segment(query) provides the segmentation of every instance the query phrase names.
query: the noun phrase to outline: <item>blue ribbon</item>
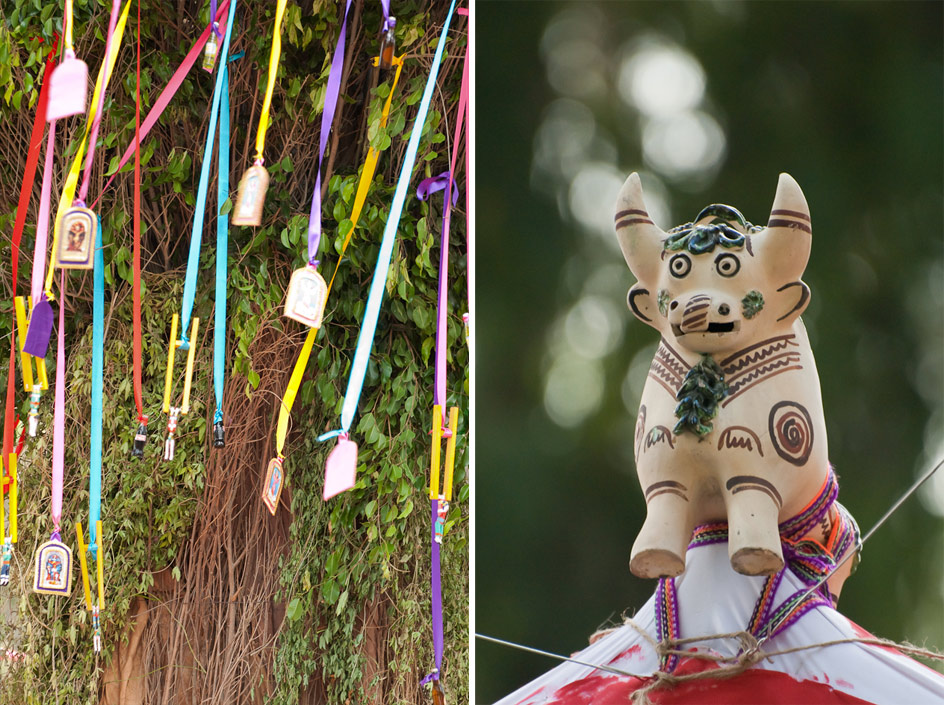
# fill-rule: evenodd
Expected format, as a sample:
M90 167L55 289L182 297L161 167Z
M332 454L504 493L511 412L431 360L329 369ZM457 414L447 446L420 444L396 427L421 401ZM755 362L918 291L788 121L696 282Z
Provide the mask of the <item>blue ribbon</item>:
M222 209L229 193L229 172L230 164L229 153L230 115L227 62L223 62L220 68L224 85L222 95L222 111L220 117L220 148L218 154L217 242L216 263L216 284L215 293L216 303L214 325L214 389L216 404L214 423L219 423L223 420L222 407L225 371L226 312L228 248L228 213L224 214Z
M416 158L419 145L439 70L456 1L451 0L449 11L440 36L430 72L412 131L386 223L377 263L372 281L341 413L341 431L323 434L318 440L324 440L349 431L360 397L372 346L400 218Z
M97 555L96 540L96 522L100 520L101 512L102 444L103 389L104 307L104 266L101 219L98 220L93 258L93 308L91 418L90 453L89 508L89 548L93 558Z
M196 284L209 179L210 164L213 151L217 124L224 85L228 86L227 75L228 61L223 61L218 72L213 94L208 132L205 146L196 202L196 206L186 273L181 312L181 342L180 349L185 350L189 349L188 334L195 296ZM236 12L236 0L233 0L229 8L226 31L221 52L222 57L228 57L232 31ZM228 126L228 109L224 115Z

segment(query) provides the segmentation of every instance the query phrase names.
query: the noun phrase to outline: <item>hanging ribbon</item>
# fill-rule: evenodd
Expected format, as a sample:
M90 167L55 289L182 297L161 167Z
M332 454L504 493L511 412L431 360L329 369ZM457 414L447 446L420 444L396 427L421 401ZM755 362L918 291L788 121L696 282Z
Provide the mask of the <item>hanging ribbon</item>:
M335 464L329 456L326 472L325 499L353 486L356 463L356 446L352 449L347 437L360 397L378 318L398 226L424 126L442 58L456 1L452 0L449 8L411 134L385 228L377 263L370 288L363 321L359 335L341 414L341 428L321 435L318 440L323 441L333 437L340 437L340 442L332 453L342 450Z
M281 49L281 27L287 0L277 0L272 43L269 61L266 90L260 115L255 144L255 162L261 165L264 161L263 157L266 134L269 122L269 113L279 64Z
M146 442L148 417L144 412L142 384L142 365L141 272L140 250L141 244L141 156L140 152L141 132L140 114L141 98L141 33L140 0L138 0L137 7L135 113L133 203L133 251L132 255L133 283L132 321L133 335L132 357L133 365L133 390L138 422L138 427L133 442L133 456L142 458Z
M28 211L29 201L32 193L42 140L48 101L50 76L56 65L55 56L59 38L58 34L54 36L53 46L47 57L38 98L23 177L21 184L16 216L11 239L12 243L12 257L11 280L14 294L17 286L20 245ZM5 405L3 438L0 464L4 467L13 448L15 428L15 388L16 384L15 371L16 345L15 336L11 334Z
M317 266L317 257L322 229L321 218L321 187L322 165L327 143L327 137L333 122L339 95L345 50L346 24L351 0L346 0L339 38L335 49L329 74L322 117L319 144L319 158L315 186L313 191L308 230L308 263L313 267Z
M153 107L141 124L140 131L140 140L144 140L170 103L199 56L211 33L211 26L207 26L195 42L154 103ZM136 141L132 140L125 150L117 166L100 193L90 207L94 209L101 197L134 154ZM229 0L225 0L220 4L218 21L226 21L229 4Z
M52 251L53 258L58 248L59 235L59 222L62 216L73 204L81 167L87 144L90 152L90 157L94 155L95 143L88 140L93 128L97 135L97 125L100 121L99 114L118 54L131 3L128 0L109 37L106 54L97 78L89 118L85 132L79 143L73 162L68 172L56 214ZM47 271L45 286L47 300L53 300L52 286L55 269L51 261ZM84 200L90 174L86 173L79 201ZM92 161L88 161L86 168L87 173Z
M311 327L295 364L281 404L277 423L276 440L277 458L274 462L281 464L285 457L283 452L293 405L309 360L312 347L320 327ZM380 153L373 147L369 147L361 172L350 217L351 227L343 241L335 268L327 287L327 297L330 293L342 260L356 228L374 176ZM381 128L386 126L393 99L403 66L403 58L393 57L391 62L396 68L390 90L381 113L379 124ZM277 506L277 493L270 501L270 509ZM379 56L373 60L375 65L379 65Z
M436 177L427 178L418 186L417 195L420 200L427 200L436 191L443 191L444 199L441 234L434 372L433 417L430 497L431 509L431 611L434 654L434 669L424 680L432 681L434 698L445 699L440 682L444 647L440 551L445 529L445 523L452 497L452 487L459 408L451 407L448 428L444 434L446 395L446 354L448 346L448 258L451 211L458 199L458 190L455 181L455 169L468 98L468 44L464 59L463 74L449 170ZM447 438L443 491L439 494L439 458L440 444L443 437Z
M212 101L210 118L202 163L182 301L180 320L182 325L180 340L176 340L177 315L172 321L171 337L165 381L164 412L169 414L167 439L165 443L165 460L173 460L175 440L174 436L179 416L188 413L196 340L191 346L191 339L196 337L199 325L199 318L191 319L195 295L211 161L214 147L218 120L221 139L218 160L217 248L216 285L217 304L214 364L214 387L218 397L214 423L220 423L222 418L222 385L225 354L225 319L226 237L229 218L221 213L228 191L229 139L228 58L236 8L235 0L231 3L222 50L225 58L217 76ZM188 351L182 405L178 408L170 404L174 351L176 347ZM214 431L214 446L222 445L222 425Z

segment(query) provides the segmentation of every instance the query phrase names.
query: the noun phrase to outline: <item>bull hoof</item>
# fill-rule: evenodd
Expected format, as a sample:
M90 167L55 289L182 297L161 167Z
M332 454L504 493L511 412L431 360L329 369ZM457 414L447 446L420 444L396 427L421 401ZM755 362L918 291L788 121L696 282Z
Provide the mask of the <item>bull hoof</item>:
M638 577L646 579L653 578L665 578L678 576L685 570L685 559L668 550L662 549L647 549L634 554L630 561L630 571Z
M780 571L784 564L782 556L776 552L761 548L742 548L734 553L731 557L731 564L735 571L742 574L753 576L774 574Z

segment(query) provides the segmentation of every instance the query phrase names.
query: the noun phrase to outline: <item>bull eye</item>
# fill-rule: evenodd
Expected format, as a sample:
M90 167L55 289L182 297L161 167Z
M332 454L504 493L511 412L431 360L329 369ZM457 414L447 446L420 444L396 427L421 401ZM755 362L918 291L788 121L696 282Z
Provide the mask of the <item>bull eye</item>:
M738 258L731 254L720 254L715 261L715 266L718 273L724 277L732 277L737 274L740 268L740 262Z
M691 260L686 254L677 254L672 257L669 263L669 268L672 275L677 278L683 278L691 271Z

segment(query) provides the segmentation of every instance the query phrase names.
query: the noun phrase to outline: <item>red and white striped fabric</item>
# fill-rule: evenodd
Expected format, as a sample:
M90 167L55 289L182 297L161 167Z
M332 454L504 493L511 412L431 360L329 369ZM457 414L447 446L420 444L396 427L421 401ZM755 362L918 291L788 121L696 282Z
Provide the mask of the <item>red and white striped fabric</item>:
M891 705L944 703L944 676L891 648L855 642L816 647L777 655L782 651L839 640L874 637L834 609L822 606L810 610L791 626L761 645L769 656L739 675L728 678L701 678L656 688L647 693L651 702L666 705L680 703L731 705L801 704L810 705L874 703ZM622 676L567 661L499 701L495 705L630 705L633 692L648 685L660 659L650 640L656 641L655 596L628 623L600 638L574 657L587 663L604 665L643 677ZM740 575L731 569L725 543L689 549L685 574L676 579L680 635L682 639L740 632L748 623L765 579ZM731 637L691 642L685 648L727 656L738 654L742 643ZM673 674L679 675L717 668L716 663L699 658L683 658ZM788 570L776 594L777 605L806 586Z

